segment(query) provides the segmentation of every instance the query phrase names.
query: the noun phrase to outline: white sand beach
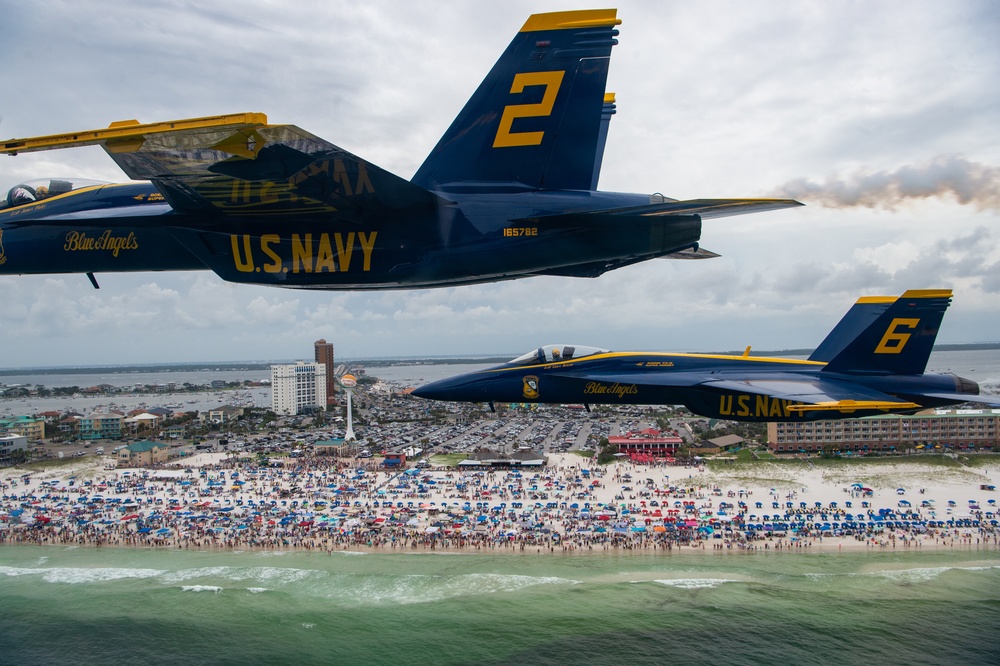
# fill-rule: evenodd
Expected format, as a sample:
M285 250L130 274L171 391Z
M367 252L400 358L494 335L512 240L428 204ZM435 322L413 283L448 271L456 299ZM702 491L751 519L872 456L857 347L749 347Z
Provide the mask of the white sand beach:
M282 465L262 467L207 452L158 469L104 469L112 461L93 458L34 471L8 467L0 473L0 542L186 548L361 550L400 549L577 552L599 549L647 550L652 549L760 550L797 548L996 547L999 533L996 506L1000 459L970 466L946 459L921 458L866 461L760 462L697 466L644 466L622 461L604 467L574 454L552 454L545 469L462 470L444 467L381 470L370 461L338 461L327 458L286 459Z

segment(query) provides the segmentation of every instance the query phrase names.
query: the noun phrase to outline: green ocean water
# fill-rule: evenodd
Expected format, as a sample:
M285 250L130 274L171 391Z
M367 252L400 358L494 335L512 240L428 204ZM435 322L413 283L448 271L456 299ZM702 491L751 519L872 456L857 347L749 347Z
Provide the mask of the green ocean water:
M1000 664L1000 552L972 547L943 551L639 554L537 555L202 552L0 546L0 664L188 664L193 663L286 664L506 664L783 663Z

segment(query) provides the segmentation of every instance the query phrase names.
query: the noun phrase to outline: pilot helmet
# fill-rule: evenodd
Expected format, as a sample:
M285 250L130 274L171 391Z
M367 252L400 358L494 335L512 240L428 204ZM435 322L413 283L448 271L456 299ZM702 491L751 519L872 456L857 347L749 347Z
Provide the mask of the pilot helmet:
M49 188L45 185L39 185L35 190L36 199L41 199L49 196Z
M33 189L24 185L18 185L11 190L8 196L8 200L11 205L19 205L35 201L36 199Z

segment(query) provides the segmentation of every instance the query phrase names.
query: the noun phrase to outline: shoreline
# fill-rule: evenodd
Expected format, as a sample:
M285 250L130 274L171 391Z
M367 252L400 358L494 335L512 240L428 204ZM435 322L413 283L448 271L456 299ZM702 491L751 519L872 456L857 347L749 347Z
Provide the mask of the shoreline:
M700 541L683 545L654 543L624 545L606 544L547 546L517 542L478 546L443 543L412 543L398 547L389 545L369 545L355 542L337 543L335 548L325 541L313 544L250 545L196 544L178 542L154 544L85 541L15 540L0 537L0 547L23 547L103 549L142 551L210 553L267 553L276 555L314 553L329 555L455 555L550 556L587 557L597 555L636 556L730 555L771 554L779 555L798 554L831 554L936 552L1000 553L1000 537L995 534L989 539L961 537L912 539L899 546L894 539L876 543L845 537L817 537L805 542L790 543L786 540L756 543L751 547L742 546L722 548L708 547L709 541Z

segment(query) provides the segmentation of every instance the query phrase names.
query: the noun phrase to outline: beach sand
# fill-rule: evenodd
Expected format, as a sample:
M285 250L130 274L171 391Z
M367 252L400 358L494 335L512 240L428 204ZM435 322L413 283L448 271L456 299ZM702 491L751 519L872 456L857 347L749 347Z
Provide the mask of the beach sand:
M0 542L182 548L349 550L438 550L504 552L588 552L598 550L748 550L970 547L996 548L998 536L995 508L996 492L981 487L1000 484L1000 459L972 467L938 458L849 461L752 462L698 466L651 466L622 461L604 467L574 454L552 454L545 469L472 471L441 468L380 470L369 461L344 462L326 458L287 459L281 467L259 467L207 452L157 469L104 469L110 458L73 461L39 471L11 468L1 471Z

